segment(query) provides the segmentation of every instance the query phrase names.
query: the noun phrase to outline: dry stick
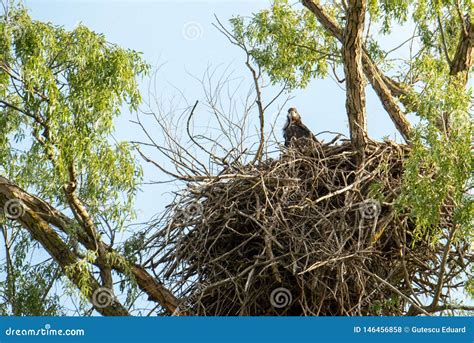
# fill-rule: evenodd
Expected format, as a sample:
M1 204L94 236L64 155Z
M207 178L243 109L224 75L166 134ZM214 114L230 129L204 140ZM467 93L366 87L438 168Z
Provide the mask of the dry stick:
M357 253L352 253L354 254L351 254L344 256L333 258L329 260L321 261L315 263L305 270L299 273L299 275L312 271L316 269L332 262L342 261L343 260L348 259L357 255Z
M231 44L235 45L242 49L246 54L246 60L245 64L251 73L256 93L256 103L258 108L259 114L259 122L260 126L259 131L260 136L258 149L253 160L252 164L256 162L261 160L265 143L264 126L264 116L266 108L283 92L284 87L280 92L267 106L264 106L262 98L261 87L259 83L261 76L261 71L257 72L250 62L251 55L247 47L244 43L238 41L234 35L228 30L225 27L220 21L216 15L215 17L218 24L214 25L220 32L224 34Z
M370 300L374 296L377 291L381 291L379 284L378 286L377 284L374 290L369 294L367 295L363 301L359 301L354 307L349 310L350 311L352 311L355 307L360 306L360 303L363 302ZM396 270L397 269L392 269L389 274L386 278L388 279L389 278L394 274L395 274Z
M209 155L214 155L209 151L203 146L198 142L197 142L195 138L191 133L190 128L191 120L193 116L199 102L197 99L196 101L192 108L187 120L186 125L186 129L188 136L194 144L202 150Z
M438 304L439 299L442 291L445 274L446 265L451 247L451 243L454 237L454 235L458 228L458 226L454 226L450 231L443 255L441 264L439 269L438 278L438 282L436 286L435 294L433 300L431 304L428 308L429 309L435 308Z
M371 276L375 278L379 281L387 285L387 286L398 294L407 301L421 313L422 313L428 316L431 316L431 314L421 307L414 301L409 297L404 294L391 284L377 275L367 270L363 269L364 272Z
M367 180L374 176L370 174L358 180L357 180L353 183L343 188L336 191L330 193L315 200L312 204L316 204L322 201L335 196L343 193L353 188L362 182Z
M236 210L237 213L244 217L245 217L253 222L257 225L265 232L265 236L269 238L268 239L274 242L280 249L284 249L284 247L277 241L275 237L271 235L267 228L256 219L253 217L245 213L240 211L241 210Z

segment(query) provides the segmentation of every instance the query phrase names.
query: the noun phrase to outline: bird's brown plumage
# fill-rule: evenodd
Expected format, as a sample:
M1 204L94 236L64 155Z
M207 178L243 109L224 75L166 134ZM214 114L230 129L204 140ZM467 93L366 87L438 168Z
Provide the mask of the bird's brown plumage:
M296 109L292 107L288 110L287 121L283 129L283 134L285 141L285 146L289 147L292 142L299 141L302 137L309 140L316 141L316 139L312 132L301 122L301 117Z

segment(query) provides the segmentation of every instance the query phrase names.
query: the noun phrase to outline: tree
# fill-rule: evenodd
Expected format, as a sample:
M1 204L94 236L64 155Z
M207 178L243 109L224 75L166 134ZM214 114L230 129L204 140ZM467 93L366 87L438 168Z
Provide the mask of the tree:
M162 265L154 264L154 257L164 255L164 264L180 264L179 259L167 261L176 247L166 235L166 245L157 251L147 228L117 248L114 237L134 216L132 202L143 173L129 143L110 143L114 118L120 114L120 106L126 102L135 111L141 103L137 82L150 69L138 53L120 48L82 25L69 32L60 27L32 20L25 9L15 5L0 16L0 202L6 214L1 222L6 254L6 281L0 285L5 295L0 310L7 314L61 314L56 295L49 294L52 285L65 279L102 315L127 315L140 294L157 303L160 313L175 313L186 295L182 284L163 286ZM260 122L258 148L250 163L242 164L239 159L249 152L229 139L231 147L226 150L215 140L215 149L207 150L190 131L189 126L197 104L190 109L186 127L191 142L204 151L220 170L215 176L168 132L169 148L153 142L160 152L172 160L178 173L170 172L143 154L145 159L178 180L199 183L234 178L255 166L265 167L265 126L266 110L276 99L263 103L261 79L264 74L274 85L282 85L282 92L305 87L313 79L343 72L346 91L346 105L352 150L356 153L357 168L364 169L368 162L367 147L372 143L367 131L365 87L370 84L410 151L403 163L402 190L390 205L414 223L412 245L419 241L427 242L441 250L427 277L433 286L427 293L431 301L424 305L410 298L414 292L409 280L404 280L408 291L396 293L409 304L405 314L428 314L446 310L473 310L468 306L449 303L449 291L454 287L451 263L472 262L472 254L465 250L472 237L472 202L469 197L470 187L472 126L469 115L471 91L467 86L472 69L474 38L472 2L455 0L417 1L356 0L323 2L302 0L303 7L281 0L275 0L271 7L248 18L233 17L228 29L218 21L217 27L247 55L246 63L252 75L255 94L244 116L256 105ZM414 46L407 60L390 61L390 52L380 48L372 29L378 27L378 34L389 35L394 22L402 24L411 20L417 29L404 43ZM38 242L51 258L34 267L26 263L25 256ZM31 287L24 275L33 271L46 292L32 296L39 301L24 300ZM244 130L219 110L212 96L208 101L213 112L233 129ZM183 222L178 210L163 229L168 234L176 225L195 226ZM472 266L460 277L472 295ZM265 230L266 259L273 260L271 235ZM127 297L124 304L112 295L119 288ZM135 260L136 254L150 255L144 264ZM108 297L105 305L97 300L105 292ZM406 117L414 113L418 121L411 123ZM279 268L271 266L274 276L278 280ZM221 148L226 153L220 158L214 152ZM190 187L191 195L200 187ZM459 260L451 257L456 253L461 254Z
M109 138L113 128L113 118L120 114L120 105L126 102L132 109L136 109L141 100L136 79L146 73L149 67L136 52L123 49L107 42L103 36L95 33L81 25L69 32L60 27L32 20L23 7L12 7L0 19L0 123L1 137L0 150L1 162L0 197L8 218L21 214L17 222L3 221L2 228L9 263L4 267L8 276L4 286L6 297L3 312L17 314L42 314L53 313L50 306L42 311L30 309L19 295L27 291L20 283L30 269L21 270L27 252L38 242L53 259L47 259L35 268L40 282L49 285L39 297L50 301L49 291L52 284L63 275L79 290L85 298L91 300L100 286L113 290L113 273L119 273L126 280L133 278L137 286L145 291L153 301L170 301L168 310L173 310L173 299L150 274L112 248L115 233L123 229L124 222L134 216L131 205L142 173L132 153L132 146L126 143L111 144ZM105 315L127 315L127 309L117 302L104 307L93 303L97 311ZM100 271L100 284L93 272L95 267ZM22 228L26 228L31 236L26 239ZM21 150L14 148L12 142L20 143ZM104 243L104 235L108 236L110 244ZM36 194L31 196L28 189Z
M434 245L442 237L448 240L446 251L455 246L455 240L472 239L472 202L467 194L470 190L472 123L469 116L469 107L472 100L472 89L467 86L473 63L473 4L469 1L418 1L414 3L407 1L328 1L302 0L303 9L284 1L276 0L270 9L261 11L250 18L236 17L231 20L233 39L246 49L255 62L267 73L273 83L287 82L292 88L304 88L312 78L327 76L330 69L339 81L338 70L343 69L346 92L346 106L352 143L359 152L359 164L364 162L364 146L368 141L365 107L365 81L371 85L397 130L411 148L410 157L405 163L404 190L399 199L399 205L408 209L416 223L416 235L431 238ZM416 26L413 35L396 48L386 52L380 47L372 30L377 26L379 35L390 35L394 21L403 24L411 21ZM442 235L441 208L448 203L454 207L455 224L447 235ZM391 60L388 55L407 44L411 45L408 59ZM437 293L428 309L437 309L445 264L444 259L440 265ZM417 116L418 122L415 127L406 118L411 113ZM433 173L422 173L427 169Z

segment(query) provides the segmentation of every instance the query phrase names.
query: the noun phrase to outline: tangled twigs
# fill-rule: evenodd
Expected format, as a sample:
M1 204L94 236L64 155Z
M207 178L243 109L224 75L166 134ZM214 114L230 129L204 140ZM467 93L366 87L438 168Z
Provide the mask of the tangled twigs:
M169 213L167 227L155 235L158 252L153 262L157 274L175 284L175 292L182 294L180 310L187 314L206 315L386 315L405 314L411 305L426 312L418 302L419 295L430 296L437 290L436 284L429 276L446 250L423 241L414 241L412 235L414 224L403 210L395 210L393 205L400 192L403 164L408 148L391 143L368 143L363 168L356 167L355 154L349 142L338 142L308 145L284 151L278 160L269 159L259 164L224 169L217 178L207 178L190 184L185 196L175 204L175 211ZM445 263L450 269L443 280L443 287L453 287L453 278L463 272L462 263ZM183 217L190 205L199 210ZM460 258L451 250L446 258L450 260ZM448 294L440 294L440 303L444 303ZM451 225L448 220L445 224L447 229Z

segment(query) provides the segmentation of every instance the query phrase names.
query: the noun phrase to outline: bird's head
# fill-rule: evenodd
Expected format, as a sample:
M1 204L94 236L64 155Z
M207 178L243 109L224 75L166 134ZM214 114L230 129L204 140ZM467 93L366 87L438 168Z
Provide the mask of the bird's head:
M288 110L288 121L293 123L301 121L301 117L296 108L293 107Z

